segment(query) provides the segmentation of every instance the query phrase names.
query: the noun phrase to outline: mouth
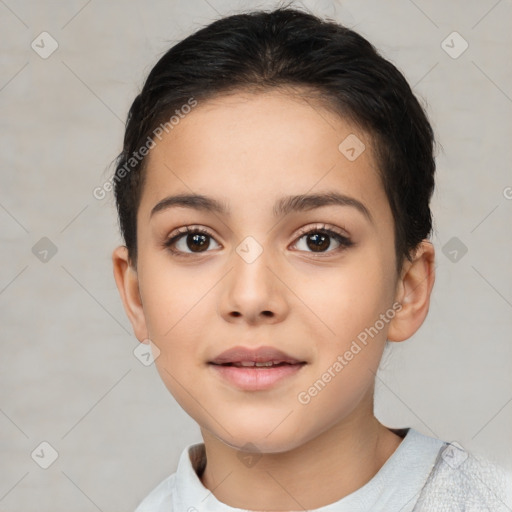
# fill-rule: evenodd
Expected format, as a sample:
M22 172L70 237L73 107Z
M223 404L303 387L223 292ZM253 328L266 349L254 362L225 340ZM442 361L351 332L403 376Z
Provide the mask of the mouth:
M230 366L238 368L252 368L254 369L279 367L287 365L300 365L307 364L304 362L296 362L274 361L266 361L262 362L250 361L243 361L239 362L217 363L209 363L219 366Z
M252 349L241 346L237 346L223 352L214 358L210 363L218 365L224 365L228 364L235 365L242 365L246 367L255 366L269 366L283 364L296 364L304 362L276 348L269 346L263 346Z
M224 352L208 363L217 376L229 384L246 391L261 391L269 389L275 386L280 382L288 379L298 374L308 362L302 361L272 347L261 347L257 349L249 349L242 347L236 347Z

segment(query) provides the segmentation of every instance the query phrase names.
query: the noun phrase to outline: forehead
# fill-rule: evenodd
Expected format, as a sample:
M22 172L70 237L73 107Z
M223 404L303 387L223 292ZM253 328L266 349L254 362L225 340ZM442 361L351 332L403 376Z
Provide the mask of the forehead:
M273 211L277 200L286 195L316 193L323 191L333 191L353 197L367 205L369 210L387 209L387 202L378 173L370 138L359 129L313 100L276 91L261 93L238 93L201 102L158 140L147 157L146 178L141 204L142 215L147 215L154 205L170 194L188 194L193 193L214 196L225 202L229 209L239 213L245 208L253 206Z

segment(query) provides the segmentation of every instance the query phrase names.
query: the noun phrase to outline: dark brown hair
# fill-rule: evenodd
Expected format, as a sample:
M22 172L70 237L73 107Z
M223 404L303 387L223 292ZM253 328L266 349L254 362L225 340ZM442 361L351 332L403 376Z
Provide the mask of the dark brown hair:
M297 90L324 103L331 111L355 123L371 137L381 179L394 217L397 270L401 268L404 256L410 259L410 252L432 232L432 221L429 203L433 192L435 167L433 131L424 111L401 72L390 62L381 56L371 43L354 31L339 24L289 7L281 7L271 11L258 11L224 17L199 30L172 47L164 54L150 72L142 89L130 108L126 124L123 149L117 159L114 186L120 226L132 263L137 263L136 217L144 182L144 166L146 158L133 159L133 155L153 137L155 129L193 98L199 102L238 91L263 91L278 87Z

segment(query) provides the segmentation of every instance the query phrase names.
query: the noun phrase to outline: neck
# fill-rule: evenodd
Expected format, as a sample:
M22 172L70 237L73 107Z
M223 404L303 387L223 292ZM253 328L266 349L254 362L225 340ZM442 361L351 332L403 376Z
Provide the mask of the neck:
M359 489L373 477L397 448L402 439L379 422L370 411L353 415L304 444L287 452L263 454L256 464L246 467L240 463L239 452L224 443L207 431L202 429L206 452L207 462L201 481L215 496L218 500L232 507L253 510L282 511L315 509L337 501Z

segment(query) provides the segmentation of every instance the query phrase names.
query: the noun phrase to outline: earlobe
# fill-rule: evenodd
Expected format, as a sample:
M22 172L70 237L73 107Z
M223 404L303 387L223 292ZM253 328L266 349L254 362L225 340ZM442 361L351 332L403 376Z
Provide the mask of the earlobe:
M116 284L122 300L125 311L132 325L136 338L142 342L148 338L148 333L139 289L139 285L137 272L130 262L127 247L121 246L115 249L112 255L113 269Z
M412 261L405 261L397 288L395 300L401 304L401 308L390 323L388 334L388 341L403 341L409 338L417 331L424 321L429 309L431 293L435 279L435 252L432 243L427 240L423 240L415 251Z

